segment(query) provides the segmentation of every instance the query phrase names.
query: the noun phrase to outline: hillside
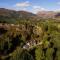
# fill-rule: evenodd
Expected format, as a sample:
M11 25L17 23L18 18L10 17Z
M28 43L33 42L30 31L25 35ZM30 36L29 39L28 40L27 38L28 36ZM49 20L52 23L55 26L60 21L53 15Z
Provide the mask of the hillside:
M0 8L0 22L1 22L14 23L15 23L20 20L30 19L32 17L37 16L35 14L25 11L16 11L3 8Z
M0 22L6 23L4 22L9 23L14 23L15 24L23 20L25 21L26 20L30 20L34 21L35 20L36 21L44 19L42 20L45 20L51 18L51 19L55 19L60 21L60 12L47 11L41 11L36 14L30 13L32 12L23 11L19 11L11 10L3 8L0 8ZM41 18L42 18L42 19L41 19Z
M28 20L21 22L23 23L17 24L12 24L4 23L0 23L0 60L42 60L43 58L43 60L47 59L47 60L51 59L52 60L57 60L55 59L60 60L60 54L59 56L60 52L60 23L58 22L56 22L52 20L40 21L35 22L27 21Z
M41 11L37 13L38 16L44 18L54 18L52 19L60 17L60 12L48 11Z
M0 60L60 60L60 13L50 12L46 11L48 12L43 11L45 12L39 12L38 14L34 14L26 11L17 11L1 8L0 9ZM59 22L58 20L59 18Z

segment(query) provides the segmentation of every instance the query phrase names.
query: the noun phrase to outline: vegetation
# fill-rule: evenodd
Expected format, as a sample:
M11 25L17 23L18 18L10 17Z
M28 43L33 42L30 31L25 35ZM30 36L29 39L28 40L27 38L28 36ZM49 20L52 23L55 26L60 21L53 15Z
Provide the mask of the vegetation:
M42 19L36 20L36 21L31 18L32 19L28 18L30 19L24 19L26 18L22 19L16 19L18 20L11 18L12 19L11 21L8 17L6 20L6 17L1 17L0 15L0 60L60 60L60 22L55 21L57 20L49 19ZM30 44L30 46L26 47L25 48L27 49L22 48L27 44L28 41ZM42 42L42 43L41 45L37 45L37 46L35 45L39 43ZM32 45L34 47L31 49L28 48ZM2 23L2 27L1 25Z

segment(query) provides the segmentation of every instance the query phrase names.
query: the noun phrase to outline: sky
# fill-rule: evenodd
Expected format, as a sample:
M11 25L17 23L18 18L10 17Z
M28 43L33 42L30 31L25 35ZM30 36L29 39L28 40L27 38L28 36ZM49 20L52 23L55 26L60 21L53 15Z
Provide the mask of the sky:
M37 13L39 11L60 11L60 0L0 0L0 8L5 8L15 10L19 11L17 10L23 10L28 11L33 13Z

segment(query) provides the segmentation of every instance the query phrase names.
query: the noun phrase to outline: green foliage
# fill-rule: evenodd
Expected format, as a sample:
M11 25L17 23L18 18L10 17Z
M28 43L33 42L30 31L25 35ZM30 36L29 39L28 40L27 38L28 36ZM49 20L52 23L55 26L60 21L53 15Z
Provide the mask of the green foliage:
M36 48L35 53L35 58L36 60L40 60L44 59L44 55L41 47L40 46Z
M50 20L42 21L38 20L40 21L36 21L28 20L29 19L22 21L24 20L18 20L20 19L17 20L15 25L19 24L19 27L13 26L13 27L9 25L9 29L5 29L8 30L4 33L0 32L1 33L0 36L0 60L35 60L33 59L38 60L60 60L60 30L59 25L60 23ZM34 50L32 51L32 50L27 51L28 49L27 47L27 50L24 50L23 47L27 42L30 42L30 44L34 44L34 43L37 44L35 43L39 44L37 43L42 42L42 44L38 46L35 46L36 49ZM34 54L33 52L33 51L36 52ZM15 29L17 28L20 30ZM29 53L30 51L31 51L31 53ZM31 43L32 41L33 43ZM9 22L10 24L10 21Z
M25 50L21 49L23 48L17 47L17 48L11 55L10 53L11 57L10 60L34 60L32 56Z
M46 52L46 56L45 59L48 60L53 60L53 48L48 48Z

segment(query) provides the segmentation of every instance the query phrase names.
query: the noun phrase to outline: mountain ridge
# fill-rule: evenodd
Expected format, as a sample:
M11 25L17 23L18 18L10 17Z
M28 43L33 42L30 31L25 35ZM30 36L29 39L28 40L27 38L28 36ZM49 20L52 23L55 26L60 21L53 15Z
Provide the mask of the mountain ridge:
M21 11L12 10L3 8L0 8L0 22L15 23L18 21L23 20L36 20L36 21L41 19L39 18L46 19L50 19L48 18L56 19L60 20L60 12L48 11L41 11L36 14L34 14L30 12L21 10Z

